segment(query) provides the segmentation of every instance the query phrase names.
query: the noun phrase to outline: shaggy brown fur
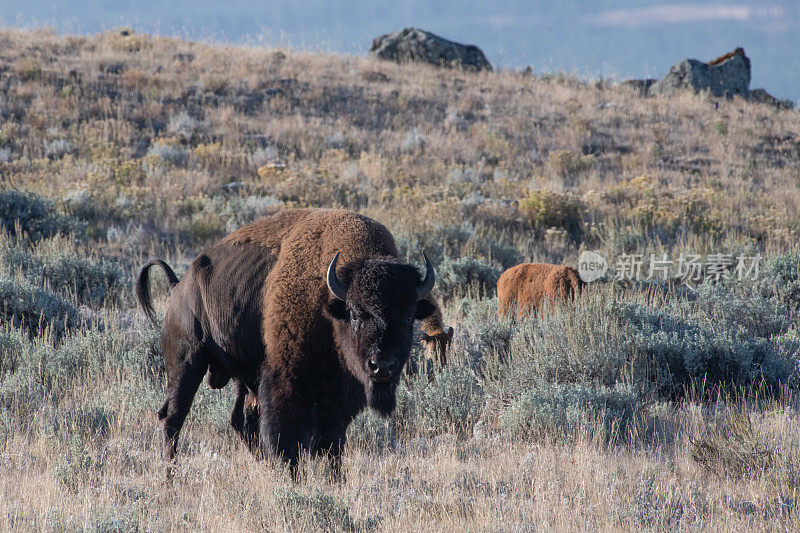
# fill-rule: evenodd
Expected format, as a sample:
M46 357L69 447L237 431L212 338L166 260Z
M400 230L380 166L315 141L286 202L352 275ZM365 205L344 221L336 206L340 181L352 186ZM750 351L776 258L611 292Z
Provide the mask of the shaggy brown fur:
M399 262L393 237L384 226L358 214L341 210L301 209L282 212L239 229L196 258L182 280L174 285L162 327L162 344L168 377L168 397L158 414L164 425L165 444L170 461L174 457L177 438L202 377L208 372L208 384L215 388L224 386L232 377L237 383L237 398L230 422L245 436L254 419L259 420L261 445L265 452L277 453L295 469L300 450L329 453L337 470L348 424L367 404L386 416L393 410L399 373L410 353L413 321L428 318L437 310L429 300L418 295L422 280L416 268ZM326 285L326 270L337 251L341 266L336 274L346 290L346 302L333 296ZM153 314L147 287L147 268L153 264L169 269L163 262L154 261L144 266L137 283L137 294L146 313Z
M524 263L507 270L500 277L497 283L497 291L499 312L502 317L510 312L516 317L523 316L537 311L547 297L551 302L558 298L570 299L581 293L585 284L580 278L578 271L572 267L559 265Z
M713 66L717 65L726 61L732 58L737 55L739 55L749 61L742 47L738 47L733 51L725 54L707 63L708 65Z

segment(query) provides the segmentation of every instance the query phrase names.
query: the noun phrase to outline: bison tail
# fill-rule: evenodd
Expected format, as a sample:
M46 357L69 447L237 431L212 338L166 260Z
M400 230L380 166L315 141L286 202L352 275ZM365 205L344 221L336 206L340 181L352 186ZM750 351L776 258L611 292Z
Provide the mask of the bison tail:
M173 288L179 281L174 272L168 264L160 259L154 259L149 261L142 267L138 276L135 289L137 298L143 310L146 315L154 325L158 325L156 319L155 312L150 297L148 269L155 265L159 265L167 277L170 287Z

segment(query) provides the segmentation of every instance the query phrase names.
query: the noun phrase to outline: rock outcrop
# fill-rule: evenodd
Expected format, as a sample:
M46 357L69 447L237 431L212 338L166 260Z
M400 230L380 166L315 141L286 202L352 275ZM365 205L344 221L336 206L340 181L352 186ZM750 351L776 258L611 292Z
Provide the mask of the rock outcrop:
M740 47L707 63L692 59L683 60L672 67L667 75L660 80L650 79L631 79L623 81L619 85L634 90L639 96L672 95L677 91L686 90L697 92L706 90L718 97L730 97L738 95L750 101L771 105L783 109L794 109L794 102L775 98L762 88L750 90L751 68L750 60L745 54L744 49Z
M774 97L762 88L758 88L749 91L747 99L754 102L772 105L781 109L794 109L794 103L790 100L779 99Z
M691 90L695 92L706 90L719 97L725 96L730 97L737 95L745 96L749 95L749 85L751 77L750 62L742 48L738 48L733 52L722 56L708 63L693 59L686 59L674 65L666 76L649 87L648 94L653 95L671 95L680 90Z
M492 70L491 65L478 47L473 45L466 45L447 40L432 33L416 28L407 28L396 32L380 36L374 39L369 52L371 56L400 63L405 62L422 62L440 66L461 68L472 71Z
M626 80L620 83L621 86L628 87L635 91L639 96L647 96L649 89L652 85L658 81L657 79L647 78L649 79L632 79Z

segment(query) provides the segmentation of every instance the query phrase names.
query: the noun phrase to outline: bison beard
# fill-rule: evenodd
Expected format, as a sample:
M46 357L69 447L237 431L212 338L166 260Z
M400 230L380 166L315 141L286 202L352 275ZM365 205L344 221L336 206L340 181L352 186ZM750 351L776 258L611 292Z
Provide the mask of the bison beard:
M301 451L331 456L336 472L348 424L367 406L384 416L391 415L396 403L395 394L400 372L410 353L414 320L425 320L438 310L429 296L436 275L427 259L424 279L415 267L400 262L394 240L384 226L358 214L340 210L302 209L285 211L243 227L199 255L180 282L165 262L155 259L144 266L136 283L136 294L147 317L155 317L149 295L147 272L150 266L160 266L167 275L172 291L162 326L162 342L167 378L167 398L157 415L163 423L166 454L170 461L174 458L178 436L202 378L207 374L209 385L218 389L233 379L238 389L230 424L250 444L282 457L294 471ZM343 262L337 273L337 258Z
M367 397L369 406L380 414L381 416L386 417L390 416L396 407L396 393L397 383L378 383L372 382L367 387Z

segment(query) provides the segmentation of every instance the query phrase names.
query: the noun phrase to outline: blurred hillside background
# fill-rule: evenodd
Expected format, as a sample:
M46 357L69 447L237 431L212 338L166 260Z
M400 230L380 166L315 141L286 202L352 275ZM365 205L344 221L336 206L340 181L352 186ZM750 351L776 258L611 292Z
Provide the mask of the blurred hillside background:
M452 0L429 2L424 0L331 2L320 0L234 0L223 2L208 0L128 0L121 2L110 0L3 0L0 4L0 25L26 27L50 26L60 32L91 34L125 24L143 32L214 41L285 46L320 51L366 54L373 37L407 26L421 27L453 40L478 45L496 67L523 68L530 64L536 73L560 71L590 77L662 77L672 65L687 57L707 61L742 45L753 63L751 87L763 87L778 98L800 100L800 2L778 1L657 2L638 0L568 0L556 3L540 0L496 2L484 0L468 3Z

